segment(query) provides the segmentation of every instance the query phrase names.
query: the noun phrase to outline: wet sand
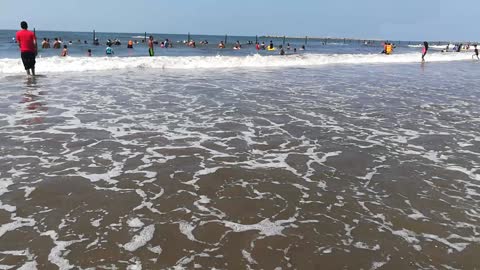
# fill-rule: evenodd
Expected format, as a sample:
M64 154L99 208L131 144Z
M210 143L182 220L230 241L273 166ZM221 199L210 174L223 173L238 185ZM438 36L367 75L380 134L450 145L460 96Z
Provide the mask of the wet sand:
M470 62L428 65L383 65L224 71L219 70L87 72L79 74L51 74L34 80L12 75L0 81L0 269L194 269L480 269L480 111L478 106L480 77Z

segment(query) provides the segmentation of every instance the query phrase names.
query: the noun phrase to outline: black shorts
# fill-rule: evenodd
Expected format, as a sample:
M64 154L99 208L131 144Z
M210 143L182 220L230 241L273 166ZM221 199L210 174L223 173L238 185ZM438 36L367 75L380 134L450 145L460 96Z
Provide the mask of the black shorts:
M21 52L21 56L23 64L24 64L25 70L32 69L35 67L36 62L35 57L36 59L36 54L32 52Z

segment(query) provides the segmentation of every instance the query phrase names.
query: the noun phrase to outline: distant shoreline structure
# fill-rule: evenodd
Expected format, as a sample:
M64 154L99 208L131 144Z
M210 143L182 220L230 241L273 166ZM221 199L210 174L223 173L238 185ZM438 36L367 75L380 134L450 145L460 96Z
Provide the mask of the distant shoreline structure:
M296 36L289 36L267 35L262 35L257 38L285 39L294 40L305 40L305 39L317 41L334 41L357 42L383 42L385 41L394 43L396 42L400 43L423 44L423 41L409 40L388 39L370 38L355 38L333 37L328 37L330 36L322 37L306 36L302 37ZM476 41L454 41L436 40L438 41L430 40L425 40L431 43L437 43L454 44L459 43L468 44L466 43L475 44L480 44L480 42Z
M310 40L320 40L318 41L325 40L338 40L357 41L384 41L388 39L370 38L355 38L337 37L333 37L327 36L323 37L313 36L306 36L302 37L298 36L288 36L268 35L261 35L263 36L259 36L259 38L271 38L280 39L284 38L289 39L303 39L307 38ZM401 40L399 41L403 42L407 42L409 41Z

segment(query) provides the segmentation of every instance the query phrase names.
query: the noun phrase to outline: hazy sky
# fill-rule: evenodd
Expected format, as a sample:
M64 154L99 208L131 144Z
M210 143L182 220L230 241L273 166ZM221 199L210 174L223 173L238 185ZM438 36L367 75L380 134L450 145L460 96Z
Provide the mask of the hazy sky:
M259 1L249 0L234 1L230 0L115 0L0 0L0 29L18 29L20 20L27 20L31 28L47 30L83 31L120 32L177 33L248 35L261 35L268 34L298 36L320 36L374 38L412 40L480 40L479 17L480 19L480 0L449 1L443 0L404 0L396 1L374 0L343 0L339 1L313 0L263 0Z

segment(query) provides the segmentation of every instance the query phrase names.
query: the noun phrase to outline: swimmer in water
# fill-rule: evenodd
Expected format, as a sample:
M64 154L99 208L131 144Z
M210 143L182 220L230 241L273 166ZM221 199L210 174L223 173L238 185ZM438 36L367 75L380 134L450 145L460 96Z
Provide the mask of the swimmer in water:
M235 50L240 50L241 49L241 45L239 41L237 41L233 48Z
M393 52L393 48L394 48L392 44L387 42L387 43L384 44L384 51L383 49L382 54L391 55Z
M60 43L58 39L58 38L53 39L55 40L53 46L54 49L60 49L61 47Z
M107 46L106 49L106 55L109 56L113 55L114 53L113 49L109 46Z
M425 62L425 57L428 52L429 48L429 46L428 42L425 41L424 44L424 46L422 50L422 62Z
M449 52L449 46L450 48L449 43L444 50L441 51L444 52Z
M225 47L224 41L220 41L219 45L218 43L218 48L220 49L224 49Z
M261 50L265 50L266 49L266 45L265 42L262 42L261 46L260 47Z
M150 36L149 39L148 44L149 50L149 54L152 58L154 55L154 43L153 36Z
M42 43L42 47L43 49L47 49L50 48L50 43L46 40L48 39L44 38Z
M88 49L87 52L87 56L90 57L92 56L92 52L91 49Z
M480 60L479 53L479 51L477 47L477 44L475 44L474 47L474 55L472 56L472 60L475 56L477 59L478 60Z
M68 54L68 49L67 45L64 45L61 55L62 57L66 57Z

